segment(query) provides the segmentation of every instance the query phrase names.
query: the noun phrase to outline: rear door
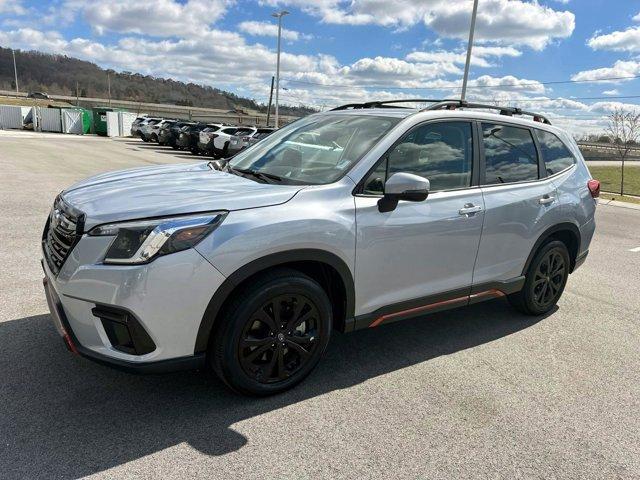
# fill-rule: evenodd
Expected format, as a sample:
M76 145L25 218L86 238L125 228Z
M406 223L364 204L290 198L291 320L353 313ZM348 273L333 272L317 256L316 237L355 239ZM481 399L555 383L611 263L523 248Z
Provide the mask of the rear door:
M481 190L476 185L477 144L473 139L474 124L470 121L445 121L422 124L410 130L377 164L364 179L355 196L357 229L356 260L356 310L359 315L371 314L377 318L401 318L407 310L421 309L438 303L456 301L465 304L471 288L472 274L483 222L483 202ZM421 202L400 201L392 211L380 211L378 204L387 178L398 172L417 174L430 180L431 186L428 198Z
M474 291L483 291L490 288L496 288L506 293L517 284L516 279L521 276L527 259L536 241L545 230L558 222L561 217L560 207L555 186L552 180L548 178L539 154L539 148L532 129L521 126L498 122L480 122L478 127L482 157L480 178L485 207L484 224L474 274Z

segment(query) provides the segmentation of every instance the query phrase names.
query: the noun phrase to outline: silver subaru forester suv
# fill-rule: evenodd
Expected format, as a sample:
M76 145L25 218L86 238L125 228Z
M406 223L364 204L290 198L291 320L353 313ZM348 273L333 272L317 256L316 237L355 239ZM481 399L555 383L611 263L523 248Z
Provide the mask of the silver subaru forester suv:
M554 308L570 274L585 260L593 233L599 182L592 179L574 139L540 115L511 108L494 107L457 101L429 101L427 109L403 108L399 102L374 102L347 105L299 119L227 161L140 168L95 176L66 189L56 199L42 238L45 289L53 320L70 350L97 361L131 371L152 372L211 367L228 386L245 394L264 395L283 391L301 381L318 363L334 329L348 332L504 296L519 312L538 316Z

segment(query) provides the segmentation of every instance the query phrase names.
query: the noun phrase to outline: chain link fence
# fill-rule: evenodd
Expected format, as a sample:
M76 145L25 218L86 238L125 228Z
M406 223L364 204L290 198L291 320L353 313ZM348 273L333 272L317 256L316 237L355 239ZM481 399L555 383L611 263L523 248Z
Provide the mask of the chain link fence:
M592 175L601 182L601 191L612 193L636 196L640 196L640 152L636 151L632 151L625 161L623 170L622 163L617 157L614 149L605 145L605 146L580 145L580 148ZM623 181L623 174L624 172L624 184Z

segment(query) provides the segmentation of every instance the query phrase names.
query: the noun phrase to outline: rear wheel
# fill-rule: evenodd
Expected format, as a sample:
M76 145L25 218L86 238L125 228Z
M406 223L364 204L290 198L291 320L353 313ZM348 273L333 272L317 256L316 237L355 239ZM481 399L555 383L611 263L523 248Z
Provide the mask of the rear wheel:
M289 389L304 379L318 363L329 341L332 321L331 305L323 288L311 278L295 270L283 269L261 276L239 292L220 318L209 353L209 360L219 377L233 389L241 393L255 395L270 395Z
M151 140L152 142L156 142L157 144L158 140L158 136L154 133L153 135L152 133Z
M570 257L566 246L563 242L554 240L545 244L535 256L529 267L523 289L516 293L508 296L510 303L521 312L530 315L541 315L551 310L556 304L563 292L568 278L570 263Z

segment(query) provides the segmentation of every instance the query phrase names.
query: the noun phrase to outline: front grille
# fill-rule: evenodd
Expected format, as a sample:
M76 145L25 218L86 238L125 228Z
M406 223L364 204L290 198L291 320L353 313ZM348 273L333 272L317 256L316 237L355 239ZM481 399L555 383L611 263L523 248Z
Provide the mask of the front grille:
M69 206L58 196L55 201L44 230L42 242L44 255L48 265L52 272L57 275L73 248L79 240L83 231L83 222L84 218L82 214Z

